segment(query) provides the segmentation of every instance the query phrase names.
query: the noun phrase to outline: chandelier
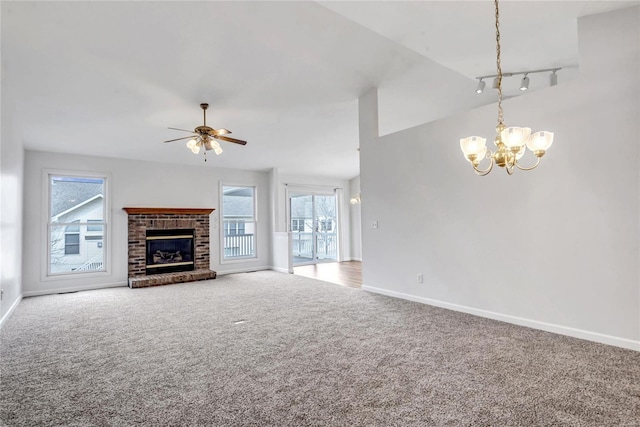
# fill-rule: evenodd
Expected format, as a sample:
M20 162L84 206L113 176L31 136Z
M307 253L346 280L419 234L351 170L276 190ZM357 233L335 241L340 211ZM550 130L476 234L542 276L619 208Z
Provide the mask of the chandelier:
M496 127L497 136L494 141L496 148L493 152L486 147L486 138L475 136L466 137L460 140L460 147L466 159L471 163L476 174L483 176L489 174L495 165L504 168L510 176L516 168L527 171L536 168L539 164L542 157L551 145L553 141L553 132L541 131L532 134L530 128L512 127L507 127L503 119L502 96L502 78L499 22L499 9L498 0L494 0L495 6L496 52L498 104L498 123ZM538 158L534 166L524 167L520 165L519 161L524 155L527 148ZM479 163L486 158L490 163L486 169L479 168Z

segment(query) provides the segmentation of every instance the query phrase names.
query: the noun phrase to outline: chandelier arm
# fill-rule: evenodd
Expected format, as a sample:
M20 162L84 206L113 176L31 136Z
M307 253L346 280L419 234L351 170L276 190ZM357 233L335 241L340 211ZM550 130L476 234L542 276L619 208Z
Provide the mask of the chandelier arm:
M519 168L520 170L527 171L535 169L540 163L541 159L541 157L537 157L537 161L533 166L529 167L523 167L521 166L516 162L515 166Z
M477 175L482 176L484 176L490 173L493 168L494 164L494 161L492 157L490 160L490 164L488 168L484 170L479 169L477 166L472 164L473 168Z

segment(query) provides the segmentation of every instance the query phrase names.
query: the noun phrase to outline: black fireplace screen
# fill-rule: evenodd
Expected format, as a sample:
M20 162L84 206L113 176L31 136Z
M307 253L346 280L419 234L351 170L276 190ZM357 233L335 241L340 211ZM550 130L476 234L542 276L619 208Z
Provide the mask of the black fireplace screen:
M158 274L163 273L194 270L194 261L193 257L194 249L194 229L174 229L172 230L147 230L146 241L146 274Z

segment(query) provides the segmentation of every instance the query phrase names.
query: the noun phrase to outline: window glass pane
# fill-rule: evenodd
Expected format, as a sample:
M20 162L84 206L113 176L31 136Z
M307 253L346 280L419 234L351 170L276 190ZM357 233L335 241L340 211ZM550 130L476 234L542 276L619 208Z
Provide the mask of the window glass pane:
M255 187L248 187L223 186L223 204L222 208L223 220L224 240L223 245L224 249L223 258L225 259L247 257L255 257Z
M105 222L105 199L106 179L102 177L87 177L56 175L48 175L49 182L48 189L50 218L48 228L50 240L49 245L49 259L48 274L61 274L105 271L104 258L105 241L103 233L107 226Z
M65 236L65 249L64 251L65 255L75 255L80 253L80 243L79 234L68 234L68 232Z
M77 177L63 176L50 176L50 206L51 222L69 223L84 220L88 218L96 219L102 221L104 213L103 205L104 201L104 178Z

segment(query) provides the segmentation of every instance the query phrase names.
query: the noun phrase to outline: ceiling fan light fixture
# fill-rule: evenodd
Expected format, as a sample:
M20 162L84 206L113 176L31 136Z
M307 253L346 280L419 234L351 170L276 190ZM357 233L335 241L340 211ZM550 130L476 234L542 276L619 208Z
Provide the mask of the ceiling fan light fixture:
M200 148L198 142L197 143L196 139L192 139L188 141L186 145L194 154L198 154L200 150Z

